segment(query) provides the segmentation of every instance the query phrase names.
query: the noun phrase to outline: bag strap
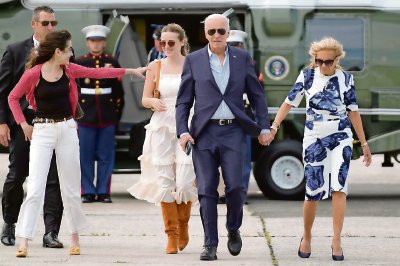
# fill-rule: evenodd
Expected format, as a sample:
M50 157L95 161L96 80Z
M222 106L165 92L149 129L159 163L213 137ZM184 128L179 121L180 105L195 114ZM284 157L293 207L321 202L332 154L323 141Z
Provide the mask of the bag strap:
M159 89L158 91L159 85L160 76L161 64L161 60L157 59L156 61L155 59L156 67L156 71L155 86L153 92L153 96L156 98L160 98Z

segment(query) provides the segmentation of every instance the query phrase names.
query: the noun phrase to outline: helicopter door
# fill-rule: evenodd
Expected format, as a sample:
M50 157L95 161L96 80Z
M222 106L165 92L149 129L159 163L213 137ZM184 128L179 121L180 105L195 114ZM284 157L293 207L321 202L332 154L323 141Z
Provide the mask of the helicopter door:
M136 33L130 25L128 16L116 15L106 23L111 30L107 38L107 43L106 52L111 54L116 57L123 68L135 68L147 65L147 53L144 45L137 32ZM133 76L124 76L122 81L125 94L125 103L119 127L120 131L129 131L133 124L139 123L150 118L152 112L142 106L141 100L143 91L144 79Z

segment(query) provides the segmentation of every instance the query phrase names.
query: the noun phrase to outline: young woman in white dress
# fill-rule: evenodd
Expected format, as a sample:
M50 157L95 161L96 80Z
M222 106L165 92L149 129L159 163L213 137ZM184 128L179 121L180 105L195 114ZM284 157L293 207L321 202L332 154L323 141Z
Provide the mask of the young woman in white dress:
M182 150L176 135L175 106L177 95L179 88L184 61L189 49L186 35L183 29L177 24L169 24L162 29L161 38L161 45L166 56L161 63L159 86L160 99L154 98L153 93L157 71L156 62L151 62L147 71L142 100L143 106L151 109L155 112L146 128L146 135L143 148L143 153L139 158L141 165L141 179L128 190L133 196L161 206L165 229L168 239L166 254L174 254L185 248L189 241L188 226L192 202L197 201L197 190L194 185L195 175L191 156L186 155Z

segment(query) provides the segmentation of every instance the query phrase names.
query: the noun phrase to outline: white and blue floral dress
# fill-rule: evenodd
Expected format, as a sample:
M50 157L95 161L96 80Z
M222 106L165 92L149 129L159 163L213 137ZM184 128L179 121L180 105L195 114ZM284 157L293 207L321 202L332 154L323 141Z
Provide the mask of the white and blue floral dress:
M334 75L330 76L326 76L320 73L319 67L312 69L302 70L298 77L285 102L294 107L298 107L305 94L306 98L306 117L303 144L303 155L306 184L306 190L305 199L311 201L319 201L330 197L333 191L339 191L347 194L347 178L353 145L353 138L350 121L347 115L348 111L358 111L353 76L336 68Z

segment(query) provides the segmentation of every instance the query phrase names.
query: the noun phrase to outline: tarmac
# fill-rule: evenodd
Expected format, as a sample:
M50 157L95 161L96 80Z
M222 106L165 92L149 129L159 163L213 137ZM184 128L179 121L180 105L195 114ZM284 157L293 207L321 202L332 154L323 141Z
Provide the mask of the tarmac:
M63 222L59 236L65 247L61 249L42 248L42 237L44 230L42 216L39 221L35 239L30 243L27 258L15 258L17 246L7 247L0 244L0 266L23 265L177 265L332 265L400 265L398 258L400 243L400 217L346 217L343 239L345 262L332 262L330 247L332 222L330 217L318 217L314 226L312 252L311 259L301 259L296 255L302 231L301 208L297 217L275 217L273 212L265 218L257 216L250 200L250 204L245 206L243 222L241 229L243 244L242 252L236 257L230 255L227 246L227 233L225 227L225 220L226 209L225 205L218 205L219 219L218 218L219 233L218 260L210 262L199 260L203 242L203 231L199 214L199 204L193 205L189 227L190 240L188 246L177 254L165 254L166 237L160 208L144 201L137 200L130 196L126 189L138 180L138 175L113 175L112 196L113 204L97 203L83 204L83 209L91 227L89 232L80 235L81 256L68 256L68 230ZM253 180L250 185L250 196L259 197L260 193ZM0 159L0 182L4 182L4 154ZM281 212L285 212L283 204Z

